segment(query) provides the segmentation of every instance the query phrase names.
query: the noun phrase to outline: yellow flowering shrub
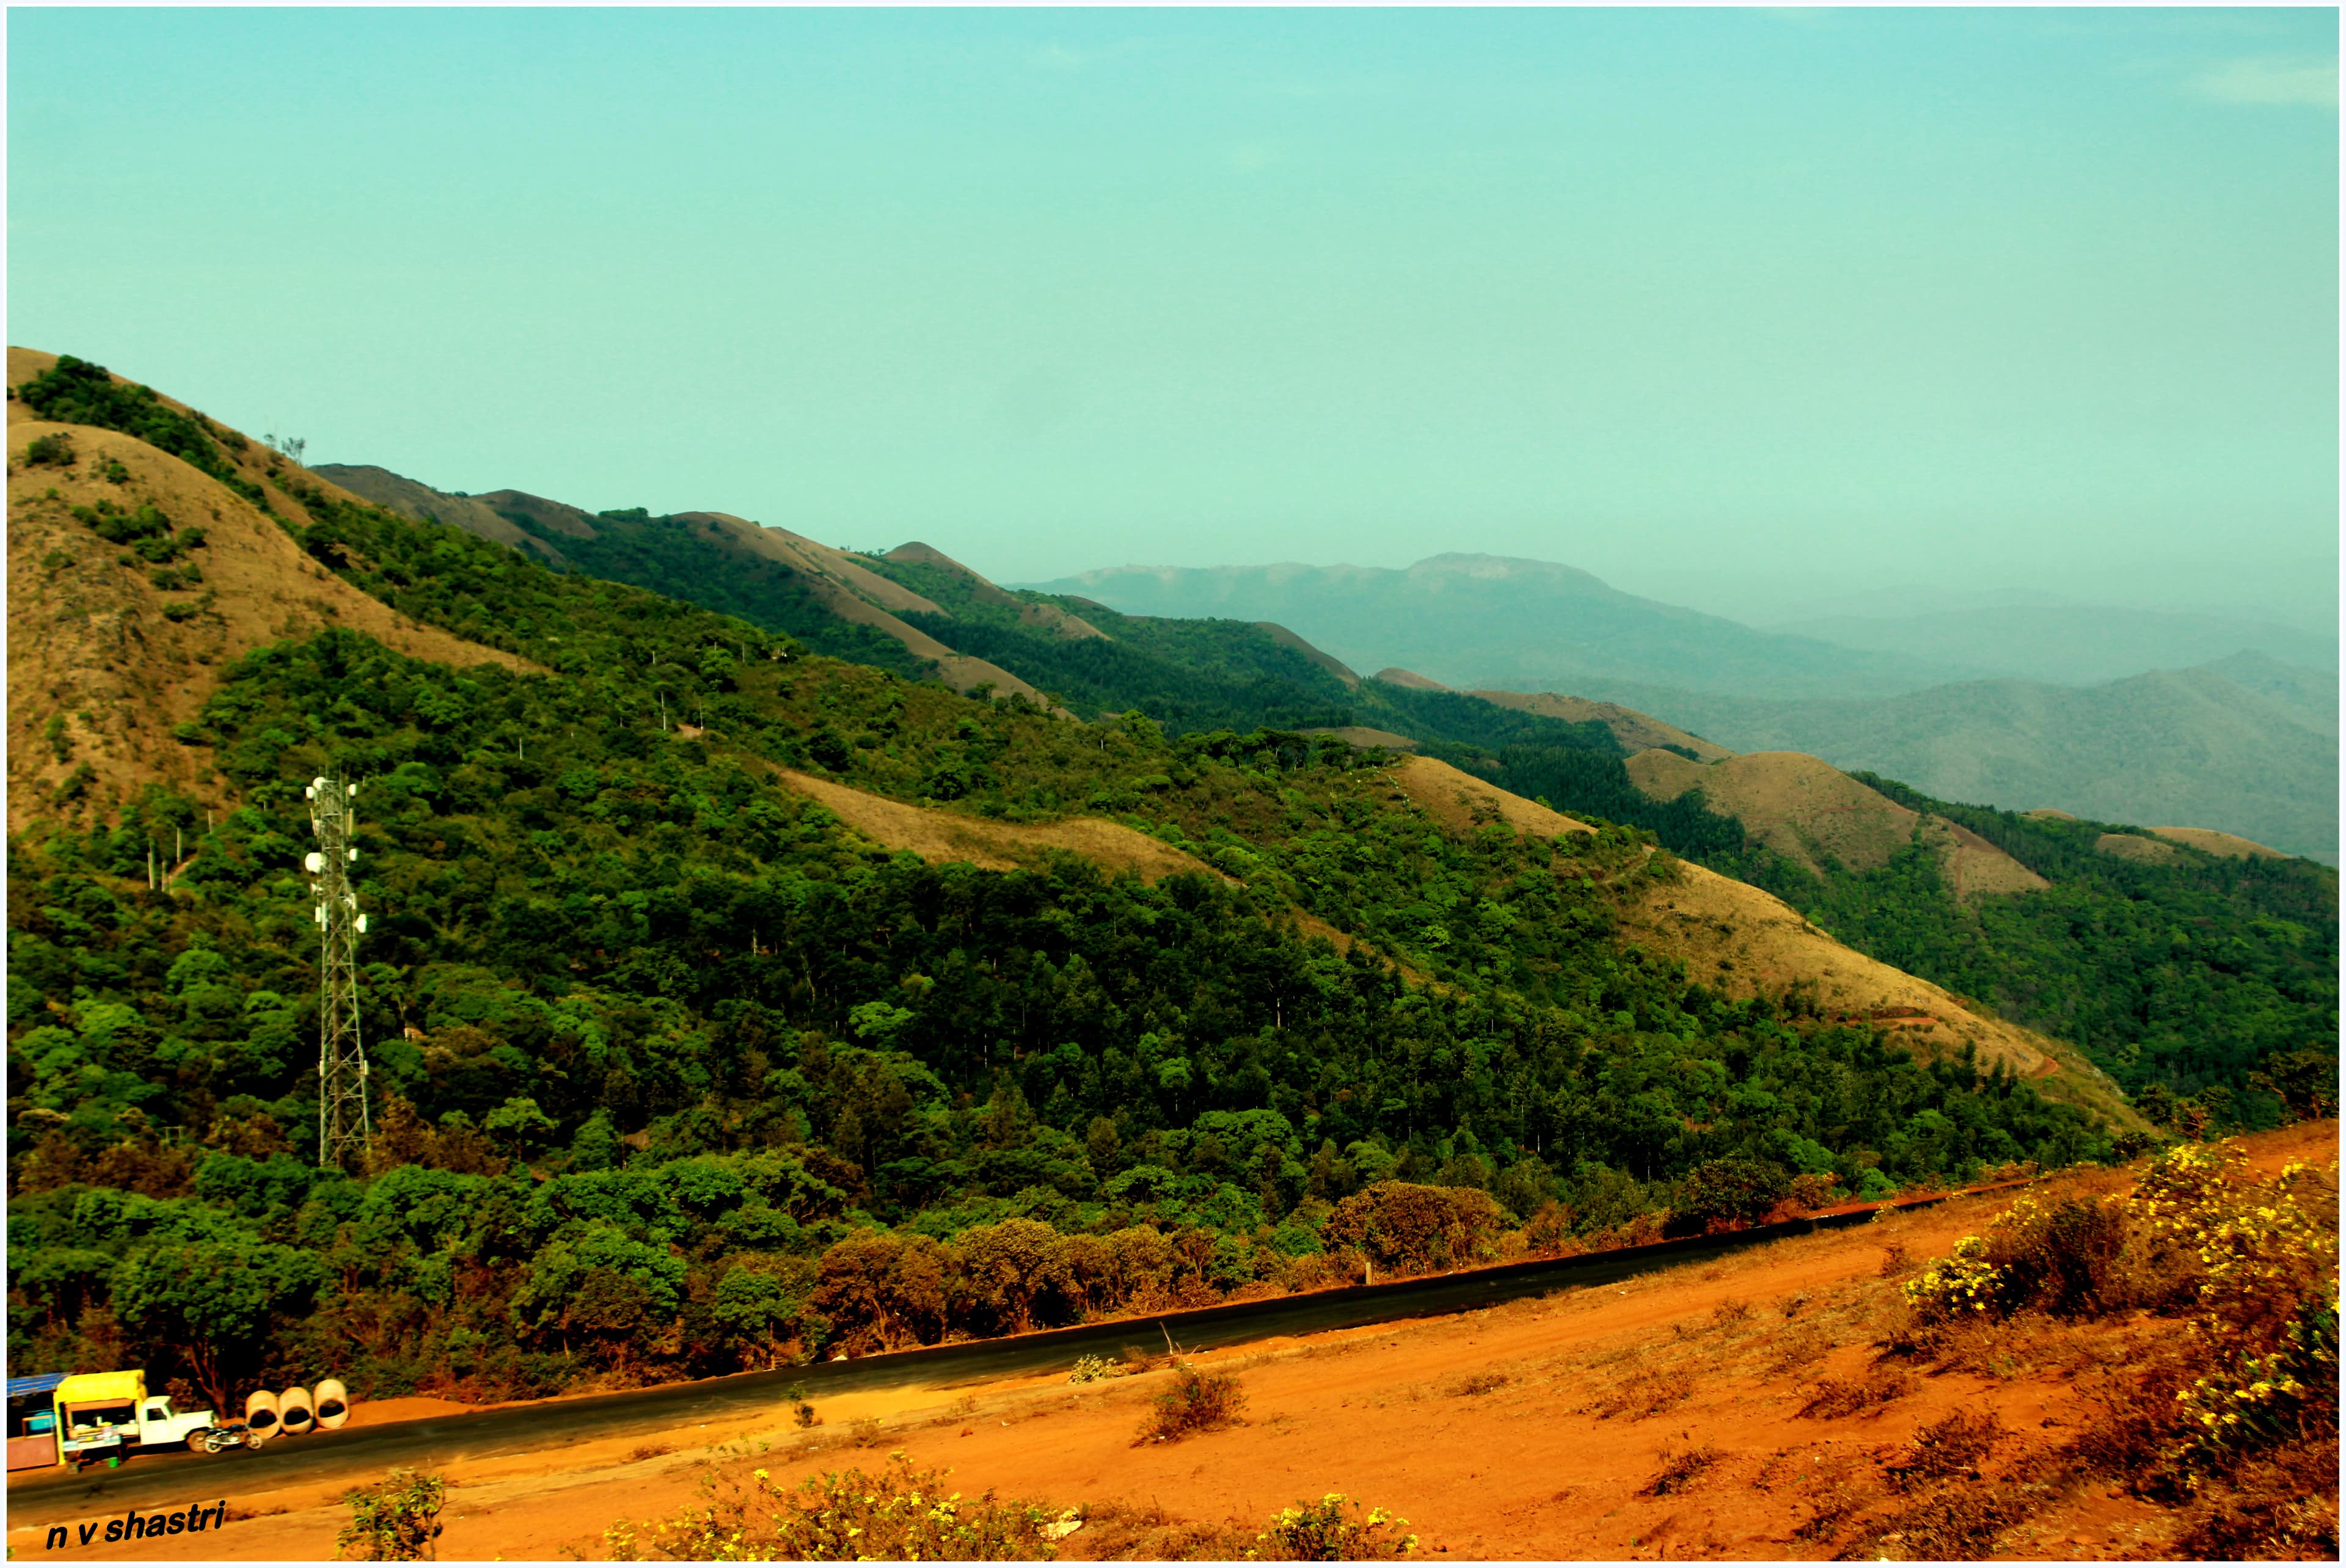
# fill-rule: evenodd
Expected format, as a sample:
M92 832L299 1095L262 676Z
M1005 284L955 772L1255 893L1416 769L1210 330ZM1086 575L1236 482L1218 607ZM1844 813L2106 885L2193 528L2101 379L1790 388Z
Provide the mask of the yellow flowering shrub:
M2100 1427L2080 1441L2095 1459L2152 1491L2187 1496L2276 1446L2334 1441L2337 1427L2337 1174L2295 1162L2270 1177L2258 1172L2239 1143L2177 1145L2150 1165L2129 1195L2099 1200L2019 1201L1903 1286L1923 1347L1936 1341L1935 1331L1967 1322L1992 1326L2029 1309L2077 1319L2138 1308L2188 1319L2187 1330L2133 1374Z
M1904 1298L1925 1323L1942 1322L1999 1310L2004 1294L2004 1272L1988 1259L1988 1241L1981 1236L1969 1236L1957 1240L1949 1257L1933 1261L1921 1275L1902 1285Z
M897 1452L880 1474L853 1470L809 1477L794 1492L783 1489L763 1467L750 1471L710 1469L703 1475L703 1502L648 1528L618 1525L605 1532L606 1553L613 1560L854 1562L859 1561L1050 1561L1057 1555L1056 1543L1078 1523L1073 1511L1056 1515L1030 1503L996 1501L991 1492L974 1500L944 1489L942 1471L915 1471L904 1453Z
M1258 1545L1249 1553L1250 1558L1275 1561L1385 1561L1407 1556L1418 1547L1418 1537L1403 1533L1409 1522L1376 1507L1364 1512L1342 1492L1330 1492L1316 1504L1305 1501L1282 1510L1257 1538Z

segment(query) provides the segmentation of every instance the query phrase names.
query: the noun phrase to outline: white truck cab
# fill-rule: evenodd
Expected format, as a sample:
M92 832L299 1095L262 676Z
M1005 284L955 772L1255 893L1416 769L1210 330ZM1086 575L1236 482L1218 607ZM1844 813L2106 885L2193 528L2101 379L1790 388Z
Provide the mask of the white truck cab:
M199 1436L215 1425L215 1413L209 1410L181 1413L174 1411L169 1398L149 1398L140 1402L138 1441L149 1450L186 1443L190 1436Z

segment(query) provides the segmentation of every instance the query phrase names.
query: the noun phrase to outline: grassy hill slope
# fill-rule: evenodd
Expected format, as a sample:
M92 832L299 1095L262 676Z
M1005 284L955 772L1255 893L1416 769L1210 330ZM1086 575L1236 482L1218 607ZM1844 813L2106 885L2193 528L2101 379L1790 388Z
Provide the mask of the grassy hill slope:
M300 466L175 402L89 366L51 378L31 405L15 390L56 371L56 356L12 348L8 356L9 806L11 829L36 816L110 817L158 782L216 809L228 803L229 789L189 737L227 667L255 648L335 626L362 632L403 653L454 664L525 665L512 651L484 647L393 610L341 580L304 552L282 523L311 517L293 490L310 487ZM92 403L114 405L166 445L87 423Z

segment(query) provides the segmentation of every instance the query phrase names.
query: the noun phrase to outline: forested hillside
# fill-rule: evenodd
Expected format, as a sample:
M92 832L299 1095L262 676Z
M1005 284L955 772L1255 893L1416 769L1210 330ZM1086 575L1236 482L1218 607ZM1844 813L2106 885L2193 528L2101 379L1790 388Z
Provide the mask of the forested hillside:
M636 588L546 569L497 545L354 503L275 471L278 522L314 563L404 616L535 661L454 669L336 627L260 648L219 669L199 718L177 733L237 802L222 814L159 785L117 816L57 809L10 838L10 1344L15 1367L144 1364L211 1399L337 1370L362 1392L508 1393L747 1365L1347 1278L1365 1260L1399 1270L1762 1214L1772 1203L2107 1155L2112 1132L1999 1071L1914 1060L1873 1020L1824 1015L1804 993L1739 993L1617 938L1617 902L1680 873L1632 827L1540 837L1490 820L1447 828L1392 786L1378 753L1273 728L1168 735L1145 716L1086 725L814 655L789 637ZM316 978L301 785L324 771L360 779L359 895L373 921L360 952L379 1133L367 1171L312 1167ZM1039 825L1089 813L1154 835L1214 869L1144 882L1069 855L1037 871L986 871L876 846L782 781L783 768L971 815Z
M2220 1117L2262 1126L2282 1113L2280 1097L2254 1081L2274 1053L2335 1051L2336 876L2304 861L2250 870L2201 855L2127 866L2079 850L2112 824L2059 828L1986 808L1958 809L1918 797L1922 812L1978 831L2055 887L1957 900L1940 858L1920 849L1888 864L1845 865L1778 853L1697 789L1660 800L1637 789L1622 763L1628 749L1596 718L1571 722L1538 711L1555 699L1481 697L1360 677L1282 628L1261 623L1125 616L1088 599L1004 590L923 545L855 559L935 606L902 617L942 645L1003 667L1086 717L1140 710L1174 735L1214 729L1365 728L1394 734L1514 793L1642 828L1676 852L1778 893L1862 952L1988 1003L2022 1023L2077 1044L2129 1091L2157 1086L2171 1100L2214 1091ZM757 561L728 565L723 545L683 521L607 514L586 569L688 596L774 629L823 636L836 651L887 643L889 668L918 673L900 644L831 616L803 584ZM2322 695L2289 688L2272 696L2310 715ZM2235 660L2227 676L2248 682L2280 667ZM565 549L580 549L576 524L559 536ZM1071 636L1053 616L1100 634Z

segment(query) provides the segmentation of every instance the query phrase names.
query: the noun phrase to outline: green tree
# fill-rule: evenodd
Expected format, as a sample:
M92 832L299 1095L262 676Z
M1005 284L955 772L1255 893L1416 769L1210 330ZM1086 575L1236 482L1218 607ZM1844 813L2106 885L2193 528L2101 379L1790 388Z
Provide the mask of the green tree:
M234 1235L213 1239L162 1242L136 1248L113 1271L109 1295L114 1313L132 1337L168 1349L218 1411L229 1411L232 1390L255 1366L263 1342L279 1317L300 1309L321 1281L318 1260L306 1251Z

